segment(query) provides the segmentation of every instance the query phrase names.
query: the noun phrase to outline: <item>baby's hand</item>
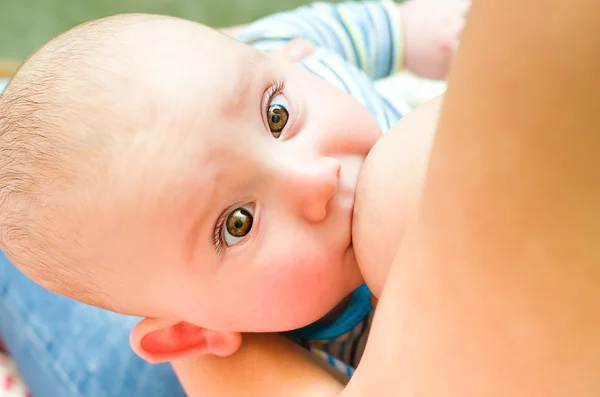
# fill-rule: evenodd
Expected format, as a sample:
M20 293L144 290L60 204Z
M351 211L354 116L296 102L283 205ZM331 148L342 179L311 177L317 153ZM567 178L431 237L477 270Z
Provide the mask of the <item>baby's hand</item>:
M410 0L398 6L403 23L405 39L405 65L408 70L422 77L440 80L446 78L458 46L459 38L464 27L466 15L471 4L471 0Z
M270 53L276 56L287 60L293 62L300 62L305 58L311 55L315 50L315 45L311 42L307 40L303 39L293 39Z
M292 62L299 62L314 53L316 48L314 43L305 39L297 38L298 39L293 39L284 44L280 47L271 52L271 54ZM245 28L247 25L239 25L230 27L218 29L221 32L229 36L234 37L240 30ZM2 64L0 61L0 77L2 77Z

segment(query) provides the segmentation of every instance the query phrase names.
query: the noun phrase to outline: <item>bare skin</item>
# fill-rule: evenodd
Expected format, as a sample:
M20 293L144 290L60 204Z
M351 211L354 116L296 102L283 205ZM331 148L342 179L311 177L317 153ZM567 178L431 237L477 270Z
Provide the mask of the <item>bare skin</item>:
M428 162L442 100L437 98L418 108L400 121L378 141L365 160L359 181L353 221L353 238L355 251L362 275L375 297L379 297L399 246L413 217L416 213L427 170Z

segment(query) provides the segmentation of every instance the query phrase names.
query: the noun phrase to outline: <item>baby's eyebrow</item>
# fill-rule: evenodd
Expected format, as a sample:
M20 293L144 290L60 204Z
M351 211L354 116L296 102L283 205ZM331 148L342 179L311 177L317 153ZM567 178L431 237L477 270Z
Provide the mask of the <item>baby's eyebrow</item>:
M243 78L245 83L251 82L256 73L260 68L263 63L266 62L267 58L266 54L260 51L253 51L253 54L251 56L247 57L243 65L246 68L242 69L244 72L244 76Z
M240 59L239 67L232 83L230 95L223 105L222 110L226 112L230 112L232 108L236 108L256 99L250 97L253 93L253 89L256 85L257 74L268 59L267 55L262 52L254 50L249 54Z

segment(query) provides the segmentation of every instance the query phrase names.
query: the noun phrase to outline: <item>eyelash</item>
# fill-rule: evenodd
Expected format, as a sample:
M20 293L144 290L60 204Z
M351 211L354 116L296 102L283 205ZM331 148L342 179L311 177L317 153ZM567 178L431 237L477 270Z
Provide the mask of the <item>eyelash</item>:
M262 110L262 116L263 120L266 114L267 115L270 105L277 95L281 94L285 89L285 82L282 80L277 80L270 86L266 92L266 99L263 105Z
M282 80L278 80L272 84L266 92L266 95L267 99L264 108L265 113L268 109L269 104L273 101L274 98L282 92L285 88L285 82Z
M230 210L228 209L220 215L216 224L213 234L213 244L217 254L221 254L224 248L223 235L223 231L225 222L229 214Z

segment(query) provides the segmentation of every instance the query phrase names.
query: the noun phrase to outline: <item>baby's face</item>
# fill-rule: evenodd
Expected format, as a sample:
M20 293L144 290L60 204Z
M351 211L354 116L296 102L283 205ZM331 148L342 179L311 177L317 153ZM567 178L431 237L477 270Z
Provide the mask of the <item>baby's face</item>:
M131 90L141 102L138 113L149 121L130 146L119 154L111 187L96 194L110 198L88 213L88 225L98 258L111 265L113 287L128 291L123 301L143 301L144 315L170 317L212 329L249 332L280 331L301 327L322 317L362 282L351 243L351 224L357 178L363 159L380 135L378 125L365 108L347 94L296 65L276 59L198 25L176 21L148 37L136 49L145 60L135 75L140 87ZM173 30L180 30L173 41Z

